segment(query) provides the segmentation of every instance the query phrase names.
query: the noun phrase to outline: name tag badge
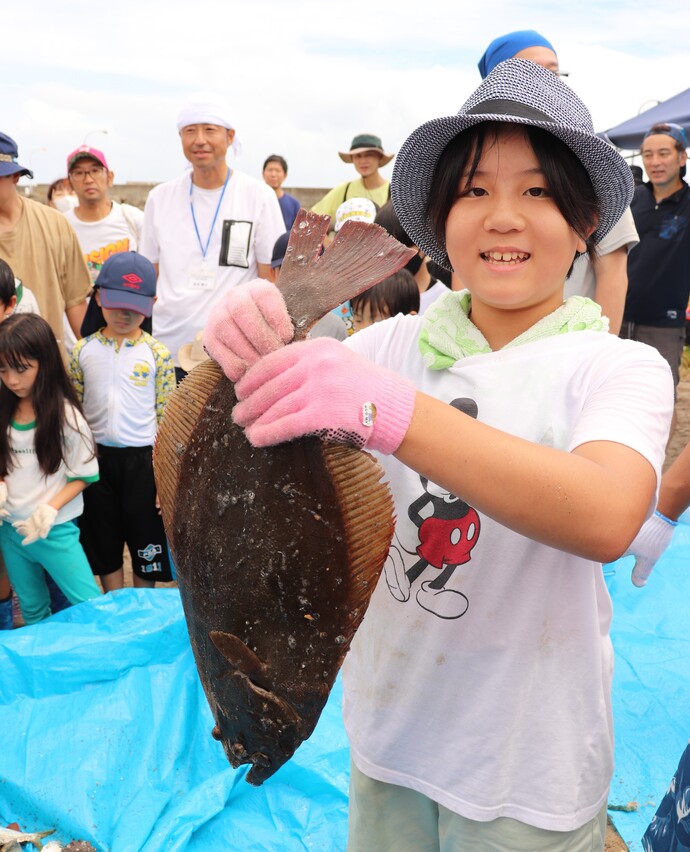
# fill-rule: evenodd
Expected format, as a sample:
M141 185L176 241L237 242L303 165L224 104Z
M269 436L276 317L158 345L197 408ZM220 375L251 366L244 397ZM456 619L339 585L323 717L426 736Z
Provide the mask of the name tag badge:
M192 291L199 291L204 290L206 291L213 290L215 286L215 275L214 271L204 264L200 266L192 267L189 271L189 286Z
M252 221L236 220L223 220L221 246L218 263L220 267L237 267L245 269L249 269L249 259L252 237L253 225Z

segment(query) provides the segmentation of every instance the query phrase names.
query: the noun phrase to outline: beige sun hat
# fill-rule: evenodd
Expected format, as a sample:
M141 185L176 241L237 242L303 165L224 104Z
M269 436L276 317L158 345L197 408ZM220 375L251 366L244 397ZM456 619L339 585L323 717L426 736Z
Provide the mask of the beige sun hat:
M185 372L189 372L197 366L210 358L203 347L203 331L198 331L192 343L183 344L178 351L178 359L181 367Z
M354 154L360 153L373 150L381 154L380 166L384 166L392 160L395 155L384 151L380 137L372 134L359 134L353 138L351 145L350 150L346 152L338 152L341 159L347 163L352 163Z

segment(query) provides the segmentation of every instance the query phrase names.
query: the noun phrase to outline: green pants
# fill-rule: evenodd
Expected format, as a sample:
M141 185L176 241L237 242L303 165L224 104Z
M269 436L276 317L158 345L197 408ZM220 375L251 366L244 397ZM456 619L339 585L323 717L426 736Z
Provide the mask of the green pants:
M348 852L453 852L468 850L475 852L596 852L604 851L606 828L606 803L594 818L580 828L565 832L540 829L507 817L500 817L488 822L478 822L458 815L416 791L371 779L358 770L351 760Z
M101 594L79 540L79 528L70 521L54 526L47 537L25 546L21 544L22 538L8 521L0 525L0 544L9 578L20 604L25 623L32 624L42 620L50 615L50 597L43 573L43 568L49 574L70 602L76 604L96 597Z

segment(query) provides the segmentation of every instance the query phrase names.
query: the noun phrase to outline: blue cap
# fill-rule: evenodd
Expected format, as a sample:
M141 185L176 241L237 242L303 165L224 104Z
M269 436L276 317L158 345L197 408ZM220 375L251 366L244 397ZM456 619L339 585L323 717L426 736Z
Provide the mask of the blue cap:
M16 142L10 137L4 133L0 133L0 176L9 176L17 173L33 178L33 174L29 169L24 167L17 163L18 149Z
M290 235L290 231L287 231L277 239L274 245L271 261L271 267L276 268L282 266L287 249Z
M152 313L156 289L156 273L153 264L142 255L135 252L122 252L110 256L104 263L94 285L99 288L102 307L109 310L120 309L132 311L150 317Z
M544 36L533 30L525 30L512 32L499 37L492 41L479 61L478 66L482 79L486 78L496 65L503 61L514 57L521 51L530 47L542 46L556 52L552 45Z
M681 145L683 149L687 149L688 145L686 132L683 126L675 123L664 122L654 124L651 129L645 134L644 139L652 135L663 134L671 136L675 141Z

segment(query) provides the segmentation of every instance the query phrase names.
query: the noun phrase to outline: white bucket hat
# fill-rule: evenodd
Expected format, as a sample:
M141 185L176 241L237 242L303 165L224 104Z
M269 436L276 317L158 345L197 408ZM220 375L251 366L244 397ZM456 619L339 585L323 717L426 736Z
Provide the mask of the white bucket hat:
M392 177L391 195L400 222L415 244L441 266L451 268L444 244L440 244L425 211L433 178L440 156L451 140L469 128L483 122L503 122L542 128L561 140L578 158L589 175L599 203L599 223L592 239L598 243L618 221L632 199L634 184L630 167L611 145L596 135L589 111L572 89L552 72L528 60L510 59L498 64L456 115L434 119L417 128L407 139L397 154Z
M178 359L181 367L185 372L189 372L200 364L209 359L209 356L203 347L203 330L196 333L193 342L183 344L178 351Z

